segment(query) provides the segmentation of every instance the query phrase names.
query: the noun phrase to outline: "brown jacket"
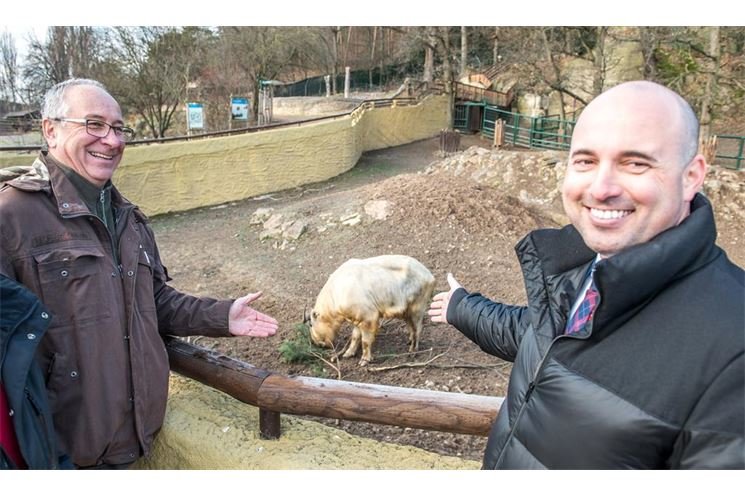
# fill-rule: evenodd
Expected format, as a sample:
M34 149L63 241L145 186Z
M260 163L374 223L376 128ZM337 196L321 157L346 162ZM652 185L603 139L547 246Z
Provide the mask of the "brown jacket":
M155 435L162 425L167 398L169 365L161 334L186 335L228 336L228 312L232 301L193 297L179 292L167 285L169 278L161 262L153 234L144 215L114 188L111 192L119 241L118 252L120 265L116 265L111 237L102 221L91 214L59 167L42 155L34 163L32 171L5 184L0 191L0 272L24 284L40 297L52 314L51 325L40 346L38 359L45 372L55 427L62 446L78 466L127 463L149 453Z

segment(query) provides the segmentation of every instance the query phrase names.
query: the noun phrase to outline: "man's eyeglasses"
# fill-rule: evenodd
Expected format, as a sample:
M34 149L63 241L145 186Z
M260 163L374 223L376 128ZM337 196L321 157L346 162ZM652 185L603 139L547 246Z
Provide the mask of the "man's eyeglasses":
M95 137L104 138L109 134L110 130L112 130L117 138L124 142L128 142L134 139L135 133L133 129L128 127L118 126L111 125L103 121L94 119L70 118L52 118L51 120L62 122L68 122L80 124L84 124L88 134Z

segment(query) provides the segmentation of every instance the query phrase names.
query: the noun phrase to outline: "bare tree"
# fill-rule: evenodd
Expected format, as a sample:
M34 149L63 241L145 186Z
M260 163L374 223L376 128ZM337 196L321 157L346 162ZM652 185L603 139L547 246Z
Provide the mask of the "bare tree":
M174 113L185 101L187 84L197 75L200 58L199 54L203 49L205 38L210 38L210 32L201 28L186 28L182 29L153 27L143 27L135 28L119 27L114 29L112 58L120 68L120 74L108 74L107 79L108 86L119 96L123 104L140 115L154 138L164 137L166 133L172 126Z
M436 42L436 38L434 33L435 27L425 27L423 33L423 41L425 52L423 74L422 79L427 82L433 81L434 77L435 56Z
M51 26L47 32L46 39L42 41L35 37L31 38L27 57L22 73L25 84L28 100L37 101L44 92L53 85L73 77L87 77L94 78L98 76L97 68L100 62L100 32L96 28L84 26Z
M708 48L706 68L706 80L704 92L701 103L700 124L700 134L699 138L700 142L704 143L708 142L711 134L712 107L715 99L718 75L719 73L720 49L720 28L717 26L708 27Z
M460 53L460 63L459 74L462 78L466 73L468 62L468 34L466 25L460 28L461 32Z
M18 97L17 83L18 75L18 57L14 37L10 32L4 31L0 36L0 98L4 99L11 102L18 102Z
M260 26L250 27L221 27L219 33L223 52L228 59L219 61L218 68L226 62L234 67L249 86L252 97L252 122L257 123L259 108L259 96L262 80L274 80L287 68L296 65L298 56L301 52L300 45L308 40L304 36L305 32L300 28L288 28Z

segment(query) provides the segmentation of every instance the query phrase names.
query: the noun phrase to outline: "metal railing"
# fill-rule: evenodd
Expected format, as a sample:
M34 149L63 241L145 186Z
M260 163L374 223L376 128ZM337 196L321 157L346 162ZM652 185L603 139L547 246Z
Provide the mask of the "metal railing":
M719 159L717 163L722 166L735 169L740 171L745 165L745 136L727 135L717 135L717 144L715 157Z
M566 150L570 149L571 139L576 120L563 120L554 116L531 116L507 111L490 105L468 104L456 104L453 114L453 128L461 130L468 130L471 125L471 114L476 106L483 113L480 130L484 136L493 139L497 120L504 121L504 143L531 148ZM729 135L716 135L716 149L715 156L717 165L731 169L742 170L745 166L745 136Z
M487 436L504 398L444 392L298 376L286 376L262 369L203 348L192 345L176 338L166 338L166 344L171 370L225 393L242 402L258 407L261 438L274 439L280 437L280 413L348 420L463 434Z
M505 143L532 148L538 148L564 150L569 149L571 141L571 136L575 123L574 121L562 120L550 117L532 116L510 112L490 106L485 106L481 133L493 139L496 121L501 120L505 122L504 131Z
M127 146L147 145L161 143L184 141L251 133L283 128L293 127L308 123L345 117L363 109L411 106L420 103L418 98L370 99L361 101L354 109L344 112L313 118L303 119L290 122L252 126L232 129L169 137L133 140ZM41 150L43 145L11 145L9 146L0 146L0 151L22 151L33 152Z

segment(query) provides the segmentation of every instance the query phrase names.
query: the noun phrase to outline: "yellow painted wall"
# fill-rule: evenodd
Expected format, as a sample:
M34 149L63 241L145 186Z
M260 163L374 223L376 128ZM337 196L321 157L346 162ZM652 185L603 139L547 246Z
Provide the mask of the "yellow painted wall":
M234 201L328 179L351 169L363 152L400 145L435 136L451 122L447 96L430 96L415 106L358 109L348 116L307 124L234 136L131 147L127 151L114 177L114 182L121 192L150 216ZM31 164L34 155L0 153L0 166Z
M153 452L148 458L139 460L134 467L141 469L252 469L262 470L281 469L465 469L474 470L480 468L480 462L453 457L443 456L413 447L396 445L353 436L341 430L289 415L281 415L281 437L276 440L262 440L259 435L259 408L242 403L223 393L181 376L172 373L167 411L164 425L155 441Z

